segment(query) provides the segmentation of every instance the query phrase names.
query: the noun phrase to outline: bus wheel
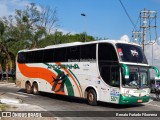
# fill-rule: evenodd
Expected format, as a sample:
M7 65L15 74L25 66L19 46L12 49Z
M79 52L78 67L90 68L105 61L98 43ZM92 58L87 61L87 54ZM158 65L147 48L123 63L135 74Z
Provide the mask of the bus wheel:
M87 98L88 104L93 106L97 105L97 96L95 90L91 89L87 92Z
M32 93L32 88L30 83L29 82L25 84L25 88L27 93L30 94Z
M38 94L39 94L38 88L38 84L36 83L34 83L33 86L33 94L37 95Z

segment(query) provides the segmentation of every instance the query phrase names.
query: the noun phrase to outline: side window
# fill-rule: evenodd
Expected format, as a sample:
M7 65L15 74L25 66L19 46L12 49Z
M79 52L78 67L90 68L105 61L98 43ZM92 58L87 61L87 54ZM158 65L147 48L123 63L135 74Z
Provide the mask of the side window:
M106 82L104 83L106 83L110 85L111 73L110 66L104 66L102 67L101 67L100 71L102 79Z
M66 62L66 48L57 48L55 49L54 50L54 62Z
M20 52L22 53L18 53L18 61L17 59L18 63L25 63L26 61L26 53L24 52Z
M81 59L96 59L96 44L91 44L87 45L82 45L81 48Z
M115 66L114 66L102 66L100 70L101 76L104 81L109 85L115 87L119 87L120 85L119 69L119 67Z
M100 43L98 47L98 60L101 61L118 61L117 55L115 50L113 46L110 44L104 43Z
M53 53L54 53L53 49L46 49L48 50L44 50L43 53L43 61L44 63L49 62L53 62Z
M112 67L111 68L111 81L110 85L115 87L119 87L120 86L120 82L119 71L119 67L114 67L116 66Z
M26 63L34 63L34 52L30 51L31 52L26 52Z
M80 58L80 46L76 46L74 47L68 47L67 50L67 60L70 61L78 60L79 62Z
M34 59L34 63L42 63L43 61L42 62L43 58L43 51L41 50L39 51L34 51L34 56L35 54Z

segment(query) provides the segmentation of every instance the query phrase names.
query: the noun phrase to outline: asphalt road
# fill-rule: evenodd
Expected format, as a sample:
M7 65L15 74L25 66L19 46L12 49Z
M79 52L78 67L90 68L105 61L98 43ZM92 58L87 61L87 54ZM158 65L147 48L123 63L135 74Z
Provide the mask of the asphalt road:
M72 111L79 115L79 113L81 117L76 117L76 118L76 120L82 119L93 120L91 119L100 120L107 119L107 117L86 117L84 113L86 113L83 111L96 111L93 113L89 113L92 114L96 114L96 112L102 114L110 114L110 111L114 111L118 112L123 111L129 112L127 111L154 111L160 111L160 101L156 101L154 98L154 94L150 95L152 96L152 100L151 98L150 102L143 104L125 105L121 105L111 104L107 103L99 102L98 106L92 106L88 105L86 100L84 99L77 98L57 95L46 93L42 93L39 95L28 94L23 91L25 90L17 88L14 84L0 84L0 93L6 94L8 96L13 97L17 97L20 99L22 99L23 103L34 105L38 106L42 108L46 111ZM75 118L75 117L68 117L66 116L66 112L60 112L64 117L59 119L74 120ZM134 118L141 119L152 119L149 117L130 117L129 119L136 119ZM123 118L121 117L108 117L108 119L112 120ZM123 117L124 120L128 120L128 118L129 117ZM153 120L159 119L158 117L154 117ZM100 111L105 111L103 112L98 112ZM39 111L38 108L37 111ZM84 112L79 112L82 111Z

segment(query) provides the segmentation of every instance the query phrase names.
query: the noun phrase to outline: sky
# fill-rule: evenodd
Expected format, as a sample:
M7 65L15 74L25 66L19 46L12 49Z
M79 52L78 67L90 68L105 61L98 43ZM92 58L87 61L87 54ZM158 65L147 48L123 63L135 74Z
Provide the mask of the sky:
M72 34L85 32L89 35L96 37L103 38L115 39L116 40L121 39L129 41L133 41L132 36L132 32L134 28L134 27L125 12L119 0L64 0L0 0L0 17L9 15L14 14L15 9L24 9L24 7L28 4L32 2L37 4L39 6L49 6L52 8L57 10L57 16L59 20L58 24L60 25L57 29L65 33L70 33ZM156 11L158 12L157 19L157 36L160 40L160 6L160 0L121 0L127 12L132 20L134 24L136 24L139 16L140 11L145 9L144 8L148 10ZM153 47L154 55L154 59L155 59L153 63L160 68L160 47L158 44L154 44ZM152 45L148 45L145 52L147 56L149 63L151 63L151 57ZM155 39L155 34L153 31L152 40L154 41ZM81 13L83 13L87 16L81 16ZM137 29L139 28L139 24L137 24Z

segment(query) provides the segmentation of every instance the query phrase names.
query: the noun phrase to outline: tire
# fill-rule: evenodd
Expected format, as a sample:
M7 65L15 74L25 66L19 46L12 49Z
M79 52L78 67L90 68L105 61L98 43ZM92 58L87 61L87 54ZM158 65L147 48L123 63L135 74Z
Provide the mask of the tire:
M159 101L160 99L160 91L158 90L155 91L156 100Z
M87 92L87 100L89 105L96 106L97 104L97 96L95 90L91 89Z
M38 85L37 83L34 83L32 87L33 91L33 94L38 95L39 94Z
M29 82L25 84L25 88L27 93L30 94L32 93L32 88L30 83Z

